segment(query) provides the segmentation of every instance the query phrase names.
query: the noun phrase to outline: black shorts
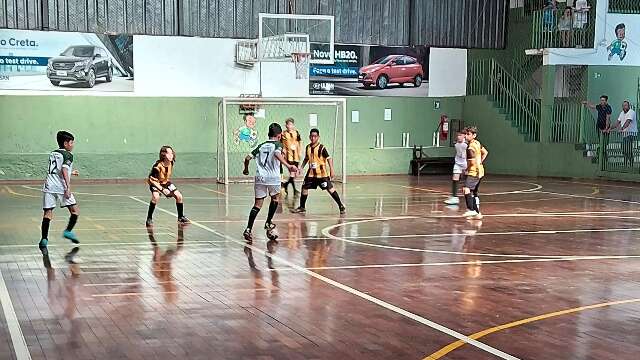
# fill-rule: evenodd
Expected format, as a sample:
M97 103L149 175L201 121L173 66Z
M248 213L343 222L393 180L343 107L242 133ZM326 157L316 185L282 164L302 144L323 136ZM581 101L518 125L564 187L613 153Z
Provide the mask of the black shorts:
M168 198L172 198L174 195L175 191L179 190L170 182L165 183L167 184L161 184L163 189L167 189L171 192L170 193L169 195L164 195ZM151 185L150 184L149 188L152 193L154 192L158 192L163 195L165 194L158 190L155 186Z
M323 190L329 190L333 188L333 185L329 177L321 178L305 177L302 187L303 190L317 189L319 187Z
M474 176L464 175L464 186L474 192L478 192L477 191L480 185L482 178L481 178Z

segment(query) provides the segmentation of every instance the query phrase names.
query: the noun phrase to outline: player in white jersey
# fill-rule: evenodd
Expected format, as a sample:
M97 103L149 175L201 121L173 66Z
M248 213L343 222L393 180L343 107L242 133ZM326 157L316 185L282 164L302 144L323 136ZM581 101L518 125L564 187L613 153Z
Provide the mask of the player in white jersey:
M458 189L458 183L460 179L461 174L463 174L467 167L466 150L467 152L467 144L463 133L459 132L457 133L456 144L454 145L456 153L454 160L453 174L452 179L452 190L451 197L445 200L445 204L450 205L455 205L459 204L459 199L457 195Z
M248 155L244 161L244 175L249 175L249 164L252 159L256 159L255 194L255 200L253 208L250 211L248 223L243 235L248 242L252 242L252 230L254 222L263 204L264 200L267 196L271 197L267 219L265 225L265 229L270 240L274 240L278 237L271 232L276 226L271 222L278 207L278 202L281 185L280 170L280 163L284 164L293 174L298 171L297 167L288 163L283 155L281 142L282 130L281 126L276 123L272 123L269 127L269 140L261 144Z
M46 179L43 186L43 209L44 213L41 228L41 239L39 243L39 248L46 253L48 242L48 234L50 222L53 217L53 209L59 205L64 208L68 208L70 215L68 224L62 236L76 244L79 244L78 238L72 230L76 223L79 213L79 209L75 199L71 191L70 180L71 175L78 176L78 171L73 169L73 157L72 152L74 145L74 138L71 133L64 131L59 131L56 136L59 149L55 150L50 153Z

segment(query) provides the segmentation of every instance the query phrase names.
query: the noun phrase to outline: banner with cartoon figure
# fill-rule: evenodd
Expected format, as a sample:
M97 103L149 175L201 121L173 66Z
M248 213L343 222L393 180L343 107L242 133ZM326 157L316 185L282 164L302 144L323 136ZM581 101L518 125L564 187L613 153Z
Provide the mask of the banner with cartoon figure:
M256 118L251 114L244 114L243 117L243 124L233 130L234 143L237 145L245 144L251 147L256 146L258 141L258 133L256 129Z
M640 16L632 14L621 14L607 13L606 16L597 17L596 32L594 48L575 49L573 48L559 48L549 49L547 54L545 54L545 63L551 65L601 65L624 66L640 66L640 30Z

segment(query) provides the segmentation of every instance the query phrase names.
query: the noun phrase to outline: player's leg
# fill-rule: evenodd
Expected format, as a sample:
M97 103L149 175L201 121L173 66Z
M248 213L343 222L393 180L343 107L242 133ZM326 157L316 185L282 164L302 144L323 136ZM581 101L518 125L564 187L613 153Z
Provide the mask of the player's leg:
M250 209L247 225L243 235L246 241L251 242L253 238L252 237L252 229L256 218L260 211L264 201L267 195L266 190L266 186L257 184L255 186L255 197L254 204L251 210Z
M473 195L473 200L474 210L478 214L474 216L474 219L482 219L482 213L481 215L479 204L480 206L480 200L478 195L479 189L480 184L482 179L478 179L478 181L476 185L472 191Z
M148 227L153 225L153 214L155 210L155 208L160 198L160 192L156 191L153 190L155 189L151 189L151 199L149 204L147 217L146 222L146 226L149 226Z
M306 211L306 203L308 196L309 190L317 188L317 186L316 179L305 177L302 187L302 190L300 198L300 203L299 207L293 210L292 212L297 213L305 213Z
M329 179L327 178L328 179L323 179L321 183L320 184L321 189L326 190L336 203L337 204L339 208L340 214L345 214L346 210L346 209L341 200L338 193Z
M76 244L80 243L76 235L73 231L78 219L79 215L79 206L75 203L75 199L73 199L73 205L65 205L69 211L70 215L68 223L66 228L63 233L63 237L71 241L72 243ZM69 198L72 199L73 195ZM65 201L70 200L66 199Z
M189 224L190 220L186 217L184 215L184 209L183 196L180 191L176 189L172 192L172 196L175 198L176 202L176 207L178 220L177 221L181 224Z
M449 199L445 200L445 204L451 205L455 205L459 204L459 199L457 195L458 190L458 186L460 178L461 170L457 165L454 165L452 180L451 196Z
M463 215L464 217L468 217L477 215L477 212L475 210L475 201L474 197L472 193L472 189L474 189L477 184L478 177L469 176L465 176L465 184L463 190L466 202L467 207L467 211Z
M39 247L42 251L46 250L48 243L48 235L50 223L53 217L53 210L56 206L54 197L52 202L51 194L47 193L43 193L43 217L41 225L41 239L39 243Z
M276 212L279 205L279 198L277 193L273 194L273 193L270 194L271 200L269 206L267 220L266 218L265 226L265 230L273 230L276 226L272 222L274 216Z
M289 176L288 183L290 183L291 184L294 191L294 196L299 196L300 194L298 190L296 188L295 181L297 174L297 172L292 172L290 169L289 171ZM291 162L291 164L297 167L300 164L297 162Z

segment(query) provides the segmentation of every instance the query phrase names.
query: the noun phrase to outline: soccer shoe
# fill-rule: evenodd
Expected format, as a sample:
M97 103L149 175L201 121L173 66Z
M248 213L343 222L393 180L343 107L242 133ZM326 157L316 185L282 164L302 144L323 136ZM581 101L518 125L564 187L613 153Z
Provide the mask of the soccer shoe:
M278 239L278 235L274 232L271 230L267 230L266 235L270 242L271 241L276 241Z
M341 215L347 214L346 213L346 207L342 206L339 209Z
M444 201L445 204L450 205L458 205L460 201L458 197L450 197Z
M476 215L471 217L471 219L476 220L481 220L483 219L483 215L481 213L477 213Z
M183 225L186 224L190 224L191 222L187 217L183 216L177 219L178 223L183 224Z
M306 213L306 209L301 207L299 207L293 210L290 211L293 213L303 214Z
M153 225L153 220L150 218L148 218L145 223L146 225L146 227L152 227Z
M251 233L251 229L248 229L248 228L243 232L243 236L244 238L247 242L251 243L253 238Z
M275 229L276 227L277 226L273 223L269 222L270 223L265 223L264 228L264 229L269 231Z
M79 241L77 237L73 231L71 231L65 230L63 233L63 237L69 240L73 243L75 244L79 244Z
M473 217L479 214L475 211L473 210L469 210L467 211L461 216L465 217L470 218L468 217Z
M81 261L77 256L78 251L79 253L80 248L78 247L74 247L70 252L65 255L65 261L70 264L77 264L81 263Z
M43 255L47 255L46 254L44 254L48 252L47 248L48 244L48 239L41 239L38 245L39 247L39 248L43 254Z

